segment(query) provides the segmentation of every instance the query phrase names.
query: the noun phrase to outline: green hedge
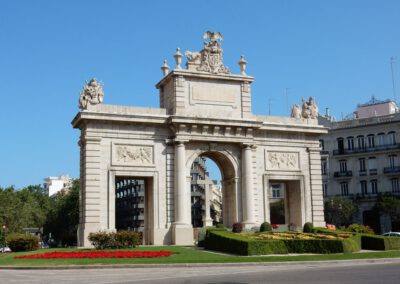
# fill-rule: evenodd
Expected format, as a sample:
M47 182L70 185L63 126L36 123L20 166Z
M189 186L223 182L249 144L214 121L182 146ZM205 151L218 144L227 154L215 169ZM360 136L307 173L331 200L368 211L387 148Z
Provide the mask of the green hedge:
M206 249L221 251L242 255L257 255L276 254L299 253L348 253L358 251L361 249L361 243L360 236L358 235L346 239L330 240L250 240L239 235L221 231L211 230L206 233L205 246Z
M133 231L126 231L110 232L101 231L97 232L93 232L89 234L88 238L92 245L97 249L121 248L133 248L138 245L142 244L142 233Z
M7 237L7 244L12 251L15 252L26 251L30 251L38 249L39 245L39 241L38 237L29 234L13 233Z
M398 237L389 237L374 235L368 235L364 234L362 235L361 236L361 241L362 247L363 249L372 250L399 250L400 248L400 238Z
M284 243L280 240L263 241L249 240L237 234L225 231L207 230L205 242L205 248L207 249L220 251L242 255L248 255L271 254L284 254L288 253L287 248Z

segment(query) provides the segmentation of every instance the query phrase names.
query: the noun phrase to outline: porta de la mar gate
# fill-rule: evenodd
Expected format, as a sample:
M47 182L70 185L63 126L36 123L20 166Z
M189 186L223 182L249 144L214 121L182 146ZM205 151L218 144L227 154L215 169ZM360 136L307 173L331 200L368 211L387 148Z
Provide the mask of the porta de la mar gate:
M162 67L164 77L155 85L159 91L160 108L149 108L111 105L103 104L102 85L93 79L85 85L79 101L81 109L72 122L74 128L80 128L80 218L78 232L78 246L91 246L87 238L90 232L103 231L114 231L116 227L116 181L125 177L145 180L145 185L143 217L144 221L144 239L147 244L169 244L190 245L194 242L191 222L190 179L190 167L197 156L210 157L220 168L222 179L222 192L223 224L228 227L237 222L242 222L247 229L259 225L265 221L270 222L270 202L273 197L271 185L282 184L285 190L285 223L300 226L309 221L320 227L324 225L320 154L318 136L327 131L313 118L292 118L254 115L251 111L251 84L254 79L246 74L246 60L242 57L239 62L241 74L232 74L222 63L221 33L206 32L204 46L200 52L186 52L186 67L182 67L182 55L178 49L175 55L176 66L170 71L166 61Z

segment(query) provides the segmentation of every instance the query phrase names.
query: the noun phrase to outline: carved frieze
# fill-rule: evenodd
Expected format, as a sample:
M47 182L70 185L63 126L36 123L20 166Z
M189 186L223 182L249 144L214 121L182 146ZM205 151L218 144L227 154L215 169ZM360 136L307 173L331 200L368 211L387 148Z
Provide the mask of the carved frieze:
M266 151L266 156L265 154L266 162L266 169L269 170L282 170L295 171L300 169L299 164L299 153L297 152L286 152L270 151Z
M150 166L154 164L153 146L139 145L117 144L113 144L113 148L112 163L114 165L122 165L143 166Z

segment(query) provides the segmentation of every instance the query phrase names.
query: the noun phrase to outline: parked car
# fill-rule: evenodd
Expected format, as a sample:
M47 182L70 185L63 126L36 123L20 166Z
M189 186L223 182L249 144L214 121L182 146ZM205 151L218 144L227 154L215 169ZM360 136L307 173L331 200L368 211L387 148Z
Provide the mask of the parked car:
M395 236L400 237L400 232L389 232L382 234L382 236Z
M0 253L4 253L11 252L11 249L8 247L0 247Z

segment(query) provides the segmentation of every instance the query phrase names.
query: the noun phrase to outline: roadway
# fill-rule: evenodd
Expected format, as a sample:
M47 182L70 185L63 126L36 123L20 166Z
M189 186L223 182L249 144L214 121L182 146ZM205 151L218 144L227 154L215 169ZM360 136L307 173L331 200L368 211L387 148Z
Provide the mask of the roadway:
M390 259L392 260L358 261L299 263L282 263L246 264L197 266L183 267L184 266L125 268L76 269L44 270L40 269L30 270L16 270L0 269L0 284L7 284L24 283L31 284L55 283L60 284L75 283L108 284L150 283L159 284L173 283L196 284L201 283L216 284L285 283L308 284L316 283L320 284L331 283L374 284L385 284L400 283L400 259Z

